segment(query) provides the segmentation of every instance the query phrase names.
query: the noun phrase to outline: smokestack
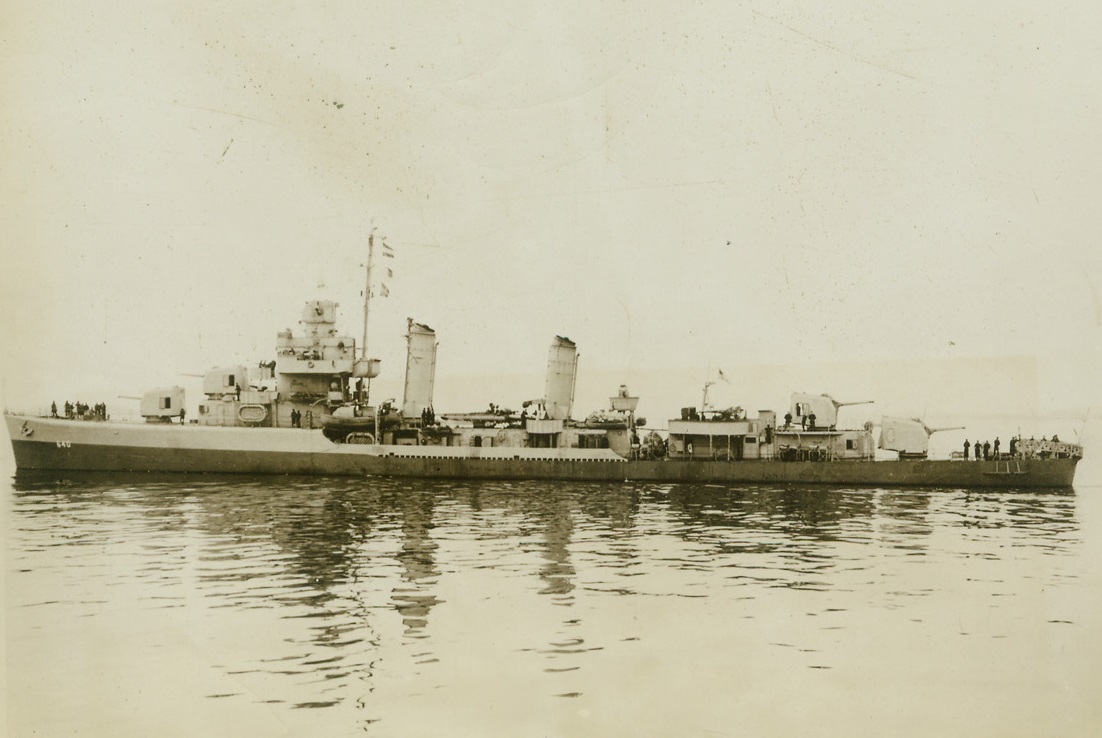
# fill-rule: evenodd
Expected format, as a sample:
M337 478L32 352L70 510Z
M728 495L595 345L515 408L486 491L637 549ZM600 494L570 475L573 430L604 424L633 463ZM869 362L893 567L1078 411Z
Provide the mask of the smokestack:
M549 419L569 419L573 403L578 355L575 343L567 338L556 336L550 347L544 396L546 413Z
M420 416L423 409L432 405L435 372L436 350L437 346L435 332L427 326L407 319L407 358L402 413L406 418L416 418Z

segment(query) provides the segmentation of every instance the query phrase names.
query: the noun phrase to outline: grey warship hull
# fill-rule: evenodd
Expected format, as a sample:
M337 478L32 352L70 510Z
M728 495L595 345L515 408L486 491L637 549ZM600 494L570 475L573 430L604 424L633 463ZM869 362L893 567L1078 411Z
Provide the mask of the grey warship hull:
M335 444L316 430L272 428L247 428L78 421L9 414L5 416L18 470L381 476L426 478L531 479L697 483L753 483L852 486L959 487L1011 488L1072 486L1078 459L1031 458L990 461L931 460L892 460L784 461L769 459L726 461L682 459L627 460L605 449L478 448Z

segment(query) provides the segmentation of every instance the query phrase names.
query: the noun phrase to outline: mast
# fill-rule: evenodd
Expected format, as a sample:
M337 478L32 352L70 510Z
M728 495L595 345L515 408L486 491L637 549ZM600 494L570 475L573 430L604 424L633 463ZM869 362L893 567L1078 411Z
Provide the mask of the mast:
M369 235L368 244L368 257L366 267L366 279L364 296L363 334L359 358L354 361L352 376L361 379L367 379L367 396L358 397L359 402L365 403L369 400L370 380L379 374L380 361L375 358L369 358L368 352L369 320L370 303L372 295L372 284L374 261L374 242L375 228L373 227Z
M374 240L375 228L373 227L369 235L368 244L368 256L366 268L366 282L364 294L363 337L361 348L361 359L366 361L367 357L369 311L371 295L373 265L374 257Z
M716 383L712 381L706 381L703 387L703 391L701 413L703 413L707 409L708 403L708 397L709 387Z

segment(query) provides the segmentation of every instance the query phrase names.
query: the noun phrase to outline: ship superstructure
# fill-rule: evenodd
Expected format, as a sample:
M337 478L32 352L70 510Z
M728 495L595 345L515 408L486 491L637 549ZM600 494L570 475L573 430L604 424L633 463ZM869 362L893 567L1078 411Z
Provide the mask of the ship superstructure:
M320 427L321 418L328 408L348 401L354 389L353 374L357 344L351 336L339 334L336 328L337 302L314 300L306 303L302 311L301 330L297 333L288 328L278 333L274 360L249 367L242 365L214 368L206 372L203 378L204 400L199 403L198 424L211 426L289 427L300 426L306 428ZM294 421L301 414L301 424Z

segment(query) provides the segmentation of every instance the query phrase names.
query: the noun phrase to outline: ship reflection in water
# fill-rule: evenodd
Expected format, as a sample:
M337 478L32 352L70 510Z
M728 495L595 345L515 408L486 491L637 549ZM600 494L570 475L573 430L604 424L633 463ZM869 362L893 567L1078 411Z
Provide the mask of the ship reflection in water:
M115 735L171 734L582 735L800 734L809 732L951 734L965 724L979 734L1065 734L1074 727L1099 723L1097 638L1099 579L1083 532L1086 499L1070 491L856 490L517 482L475 483L390 480L19 475L13 486L8 516L7 607L10 722L17 734L101 731Z

